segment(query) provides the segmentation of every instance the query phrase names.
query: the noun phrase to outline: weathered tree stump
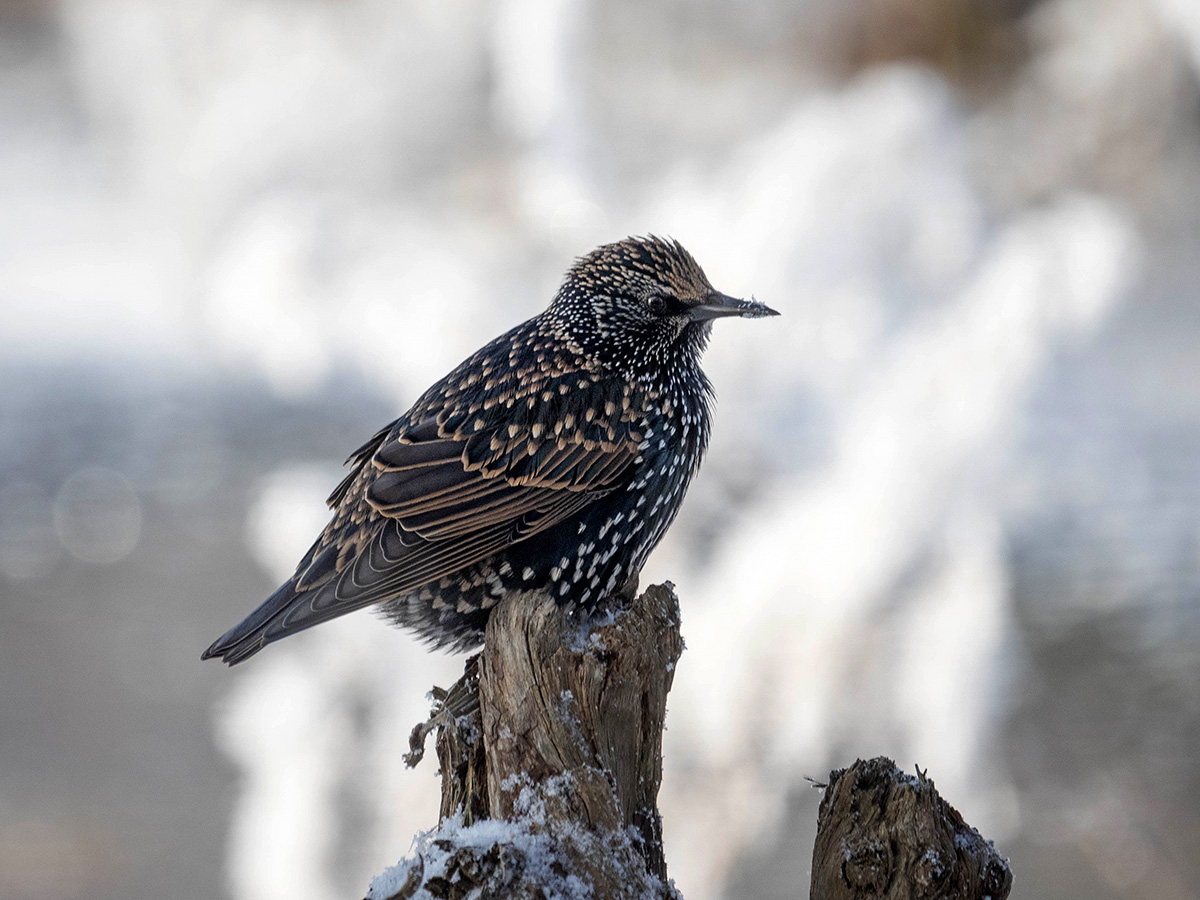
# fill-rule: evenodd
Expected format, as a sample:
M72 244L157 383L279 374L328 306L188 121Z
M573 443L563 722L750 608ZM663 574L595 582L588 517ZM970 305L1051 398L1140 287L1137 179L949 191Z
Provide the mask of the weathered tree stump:
M1012 887L1012 874L1005 859L938 794L931 780L918 770L915 776L902 773L891 760L880 757L832 772L818 813L818 831L814 848L810 900L1006 900Z
M430 720L414 729L409 765L419 762L427 734L436 728L442 782L440 827L419 839L416 854L373 881L367 900L543 900L550 896L573 900L680 900L666 874L657 801L662 769L661 742L668 693L682 648L677 600L670 584L652 587L606 618L583 622L543 593L531 592L508 598L490 616L483 652L468 660L463 678L448 691L434 690L437 706ZM925 773L907 776L881 757L833 772L820 808L809 900L1006 900L1013 878L1005 860L939 796Z
M650 587L620 611L598 621L584 622L540 591L507 598L490 616L483 653L469 661L464 679L440 697L441 709L414 733L413 761L426 734L436 724L442 777L442 824L420 844L416 857L377 879L369 896L373 900L406 900L425 897L532 898L554 893L594 899L676 897L666 878L657 801L662 769L661 742L668 693L682 648L677 600L671 585Z

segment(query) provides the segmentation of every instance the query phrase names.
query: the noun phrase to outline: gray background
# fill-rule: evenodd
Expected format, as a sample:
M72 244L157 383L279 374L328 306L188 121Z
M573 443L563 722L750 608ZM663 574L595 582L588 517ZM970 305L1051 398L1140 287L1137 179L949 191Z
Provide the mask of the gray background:
M1193 895L1200 842L1200 244L1200 7L1188 0L819 0L737 3L420 0L3 0L0 12L0 890L2 898L354 898L437 817L433 766L406 772L399 759L431 685L454 679L461 660L435 656L363 613L286 641L231 673L197 655L274 587L320 527L339 461L477 345L544 306L573 255L629 233L667 232L690 247L720 289L770 302L780 320L719 323L706 363L720 396L713 447L682 514L644 576L679 584L687 645L671 698L662 802L670 870L689 900L804 896L818 795L804 778L879 752L928 768L944 794L1012 860L1019 897L1182 900Z

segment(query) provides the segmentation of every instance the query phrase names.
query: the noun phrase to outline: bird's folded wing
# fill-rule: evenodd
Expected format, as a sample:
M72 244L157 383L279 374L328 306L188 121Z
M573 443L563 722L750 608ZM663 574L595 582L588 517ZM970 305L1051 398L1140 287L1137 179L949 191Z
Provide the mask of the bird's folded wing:
M458 571L565 520L613 490L624 487L639 446L632 440L602 442L543 434L543 440L506 431L501 442L491 430L456 439L439 436L436 423L423 422L410 429L397 425L388 436L379 439L371 459L351 457L363 471L356 476L366 479L365 500L379 516L337 527L338 518L306 558L295 578L296 597L268 629L267 640L358 608L409 592ZM342 489L344 498L353 488Z
M645 416L647 395L626 381L559 364L505 372L501 383L481 385L489 395L471 394L475 368L487 368L485 360L471 360L419 400L414 411L378 432L350 457L351 471L329 498L335 517L303 559L293 576L251 615L210 647L206 656L220 655L231 663L244 659L268 642L351 611L432 586L518 542L570 519L606 494L627 488L644 436L638 429Z
M433 541L463 536L505 521L515 525L522 515L535 510L549 517L543 528L562 520L552 510L578 510L581 496L589 502L617 487L635 458L638 447L632 440L602 443L571 438L536 438L520 431L500 439L493 432L481 431L464 440L438 437L414 441L409 433L383 442L371 461L378 471L367 488L366 499L376 511L399 522L402 529Z

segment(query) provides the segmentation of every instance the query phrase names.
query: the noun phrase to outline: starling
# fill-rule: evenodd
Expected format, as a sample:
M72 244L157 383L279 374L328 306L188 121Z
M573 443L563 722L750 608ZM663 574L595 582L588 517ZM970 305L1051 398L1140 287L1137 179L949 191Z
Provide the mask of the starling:
M235 665L273 641L362 607L376 606L389 618L435 646L466 649L481 643L489 611L511 591L545 588L558 602L589 612L639 571L675 516L708 443L712 389L699 364L715 317L760 317L778 314L759 302L735 299L714 290L696 260L677 242L650 236L604 245L575 262L548 309L484 346L422 395L407 413L382 429L348 459L349 473L327 500L334 516L285 584L202 654Z

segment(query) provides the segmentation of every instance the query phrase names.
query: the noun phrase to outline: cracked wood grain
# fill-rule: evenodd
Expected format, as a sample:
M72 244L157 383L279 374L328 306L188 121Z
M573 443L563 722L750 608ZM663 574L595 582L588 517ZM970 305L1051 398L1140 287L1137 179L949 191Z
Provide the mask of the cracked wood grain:
M890 759L880 757L832 772L818 813L818 832L814 847L810 900L1007 900L1014 878L1006 860L941 797L923 771L911 776L900 771Z

